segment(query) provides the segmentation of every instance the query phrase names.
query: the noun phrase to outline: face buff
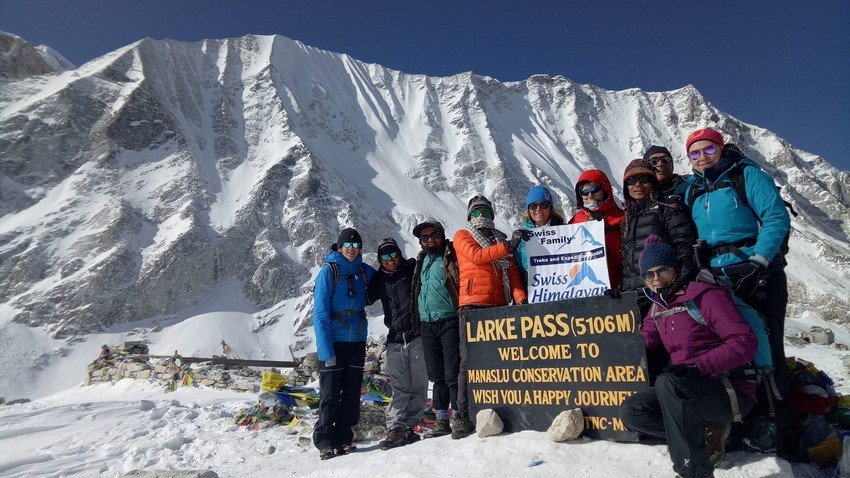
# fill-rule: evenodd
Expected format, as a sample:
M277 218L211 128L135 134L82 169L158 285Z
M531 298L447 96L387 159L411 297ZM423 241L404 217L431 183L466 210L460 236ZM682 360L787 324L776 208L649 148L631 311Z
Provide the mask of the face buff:
M592 199L587 199L583 201L583 207L587 209L592 211L596 211L599 207L600 206L600 202Z

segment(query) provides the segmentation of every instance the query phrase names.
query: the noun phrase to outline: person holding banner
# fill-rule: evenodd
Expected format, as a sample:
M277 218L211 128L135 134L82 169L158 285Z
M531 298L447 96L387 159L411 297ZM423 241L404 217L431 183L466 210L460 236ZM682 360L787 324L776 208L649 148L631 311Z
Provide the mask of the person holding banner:
M620 225L624 217L624 211L617 205L613 196L611 184L605 173L597 169L591 169L582 173L578 179L575 190L578 210L567 223L574 224L595 220L604 221L605 227L605 247L611 290L617 290L622 283L623 275L622 266Z
M537 227L552 226L557 226L565 224L564 216L555 208L551 193L547 187L538 185L531 188L526 197L526 211L523 216L523 228L527 230ZM527 287L528 282L527 278L528 270L528 256L526 252L525 241L521 241L514 252L514 256L522 281L523 285Z
M527 230L515 230L510 240L494 226L494 210L491 202L483 196L475 196L468 203L467 223L466 227L457 231L453 240L457 251L460 276L459 316L460 320L460 368L458 378L458 409L452 423L452 439L458 439L467 436L474 431L474 426L468 415L469 401L467 390L466 348L466 321L464 317L464 310L470 308L493 307L527 303L527 295L511 253L517 249L521 241L530 239L531 235Z
M640 259L640 267L653 307L643 323L642 331L647 351L663 346L670 352L671 364L656 380L655 385L628 397L622 405L621 418L628 429L651 436L666 439L674 471L684 478L713 476L713 469L723 460L726 441L733 421L738 421L753 408L756 398L756 384L744 378L743 369L755 356L758 343L756 336L725 288L698 281L691 282L668 303L662 301L658 293L678 280L681 265L675 249L654 234L646 239Z

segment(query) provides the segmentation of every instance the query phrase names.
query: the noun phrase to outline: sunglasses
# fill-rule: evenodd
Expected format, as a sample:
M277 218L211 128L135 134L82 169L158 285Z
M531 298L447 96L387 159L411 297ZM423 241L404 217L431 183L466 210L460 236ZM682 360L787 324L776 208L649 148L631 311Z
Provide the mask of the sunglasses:
M348 249L358 249L361 247L361 243L357 242L343 242L341 247Z
M542 201L544 202L534 203L529 204L528 209L530 211L534 211L540 209L549 209L551 205L548 201Z
M664 275L665 275L672 269L668 266L662 266L653 270L649 270L643 273L642 276L644 280L649 281L655 279L656 277L660 279Z
M596 185L589 188L579 190L581 196L586 196L594 194L602 189L602 185L600 184L596 184Z
M672 163L672 158L669 156L664 156L660 157L657 157L648 159L649 164L653 166L655 166L660 163Z
M394 259L398 257L398 252L393 251L393 252L386 254L381 254L380 257L382 261L386 261L390 259Z
M492 210L488 208L480 208L472 211L471 214L472 217L477 218L483 216L489 219L493 219L494 215Z
M688 155L691 160L696 160L700 158L703 153L708 156L713 155L718 151L718 146L714 145L709 145L701 149L696 149L688 153Z
M429 234L421 234L419 237L419 241L424 244L430 242L430 240L437 240L441 239L442 235L439 231L436 231Z
M630 177L626 182L626 186L634 186L639 182L645 185L650 184L656 179L645 174L636 176Z

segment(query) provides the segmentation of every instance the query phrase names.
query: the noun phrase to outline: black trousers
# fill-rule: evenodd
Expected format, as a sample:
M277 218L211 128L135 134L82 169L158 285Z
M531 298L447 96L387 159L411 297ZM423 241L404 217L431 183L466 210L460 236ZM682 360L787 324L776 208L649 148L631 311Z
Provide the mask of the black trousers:
M674 471L685 478L702 478L713 474L713 467L709 459L705 435L708 422L729 423L734 419L729 396L722 383L715 378L698 376L685 378L662 372L657 378L655 386L643 390L627 398L621 407L621 416L625 425L631 430L655 437L666 439ZM741 413L746 414L753 407L753 402L749 397L738 394L738 401Z
M314 429L313 437L314 445L319 449L344 445L353 441L353 427L358 423L360 415L360 399L365 357L365 342L333 342L337 364L329 366L324 362L320 362L319 367L320 400L319 417Z
M655 350L646 350L648 376L649 384L654 385L656 378L670 363L670 356L668 351L663 347L656 347ZM644 296L638 295L637 301L642 320L642 324L644 320L654 320L647 316L652 306L652 302Z
M437 411L448 410L449 404L454 410L458 410L458 374L460 358L459 351L458 319L451 319L435 323L421 322L422 339L427 372L429 380L434 383L433 388L433 408Z

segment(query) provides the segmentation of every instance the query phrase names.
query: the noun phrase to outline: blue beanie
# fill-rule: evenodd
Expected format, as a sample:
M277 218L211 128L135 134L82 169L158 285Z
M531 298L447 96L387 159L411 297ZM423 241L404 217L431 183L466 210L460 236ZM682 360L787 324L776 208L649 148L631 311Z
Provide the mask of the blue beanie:
M643 274L648 270L660 266L668 266L680 268L680 264L676 252L671 245L663 241L662 238L656 235L651 235L645 240L643 250L640 256L639 263L640 273Z
M531 188L527 195L526 200L526 208L528 208L530 204L534 203L547 202L551 204L553 203L551 194L548 188L542 185L538 185Z

